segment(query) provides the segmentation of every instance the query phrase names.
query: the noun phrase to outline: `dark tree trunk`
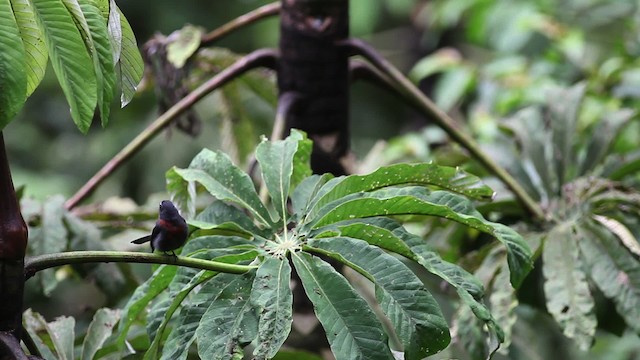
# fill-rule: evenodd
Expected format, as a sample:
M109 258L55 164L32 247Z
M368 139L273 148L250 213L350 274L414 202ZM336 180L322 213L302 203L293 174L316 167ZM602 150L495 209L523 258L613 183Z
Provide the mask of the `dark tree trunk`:
M282 5L281 18L280 55L278 70L278 85L280 97L293 94L298 100L286 116L286 129L296 128L305 131L314 142L314 150L312 156L312 167L315 173L330 172L340 176L346 172L339 160L348 153L349 145L349 81L348 51L337 46L337 42L349 38L349 25L348 0L283 0Z
M0 331L6 336L13 336L19 344L23 302L24 276L24 259L27 243L27 228L20 211L18 200L14 189L3 139L2 132L0 132ZM0 359L9 355L0 353ZM0 346L4 351L11 347ZM4 345L9 345L3 341Z

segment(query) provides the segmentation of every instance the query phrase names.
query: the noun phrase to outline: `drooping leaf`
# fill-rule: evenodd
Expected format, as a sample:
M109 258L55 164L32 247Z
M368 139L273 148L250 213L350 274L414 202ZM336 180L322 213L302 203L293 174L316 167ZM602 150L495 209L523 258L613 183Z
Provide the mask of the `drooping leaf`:
M586 221L577 227L579 239L578 243L580 250L588 269L589 276L606 296L614 301L618 313L622 316L629 327L633 328L636 332L640 331L640 264L637 259L626 250L612 234L596 225Z
M492 284L492 291L489 300L491 307L491 312L495 319L496 324L498 324L504 333L504 339L499 350L502 354L507 354L512 341L513 328L518 318L515 311L518 304L515 291L509 281L508 270L507 266L503 265L498 273L495 277Z
M128 21L118 8L119 18L120 18L121 38L121 50L119 59L116 65L120 72L121 100L121 106L124 107L132 100L136 92L138 84L142 78L144 69L144 64L136 42L135 36ZM114 31L112 35L114 39L117 39L117 33Z
M212 195L218 199L235 203L250 211L258 221L265 225L271 224L270 215L260 200L256 192L252 182L248 175L235 166L225 154L204 149L195 157L187 169L175 169L176 173L187 181L194 181L203 185Z
M247 274L236 276L234 280L228 284L210 304L207 310L204 314L196 331L196 336L198 340L198 354L203 359L234 359L242 357L242 348L255 339L257 335L258 325L258 318L249 301L256 272L252 271Z
M28 0L11 0L11 4L15 18L25 50L25 62L23 66L26 70L27 80L26 96L29 97L41 82L44 76L46 70L48 59L48 51L42 34L38 26L32 6ZM3 36L8 36L9 32L2 30ZM5 11L0 11L1 14Z
M387 336L383 331L381 325L365 301L355 291L342 276L338 273L328 264L318 258L302 252L303 253L293 253L292 259L296 270L299 275L308 298L312 301L316 315L325 330L332 351L337 360L356 359L365 360L394 359L387 344Z
M113 99L116 85L115 66L113 62L113 58L105 20L100 13L99 9L91 3L84 2L80 2L80 6L84 15L89 33L89 40L86 40L90 47L91 53L93 60L97 83L97 103L101 117L101 121L103 128L107 125L110 112L110 106Z
M97 82L93 64L80 33L76 27L73 18L60 0L32 0L33 8L41 31L44 36L48 49L52 65L69 105L72 118L81 132L86 133L92 121L97 102Z
M27 72L25 68L26 55L25 51L25 47L21 39L21 35L12 9L12 5L9 0L0 0L0 7L0 44L0 130L2 130L14 117L20 110L26 100L27 92Z
M41 314L34 312L29 307L23 314L23 324L25 329L35 344L42 357L46 360L58 360L58 358L48 346L43 341L38 334L47 331L47 322Z
M190 345L195 341L195 333L202 317L212 301L214 301L225 288L240 278L236 275L228 274L220 274L204 284L200 290L185 304L177 317L174 329L170 332L162 352L161 360L182 360L186 359Z
M58 356L58 360L73 360L74 348L75 330L74 332L75 320L73 317L63 317L55 318L55 320L47 324L46 328Z
M610 150L612 144L619 132L635 113L628 109L624 109L606 115L601 121L596 124L591 137L589 137L585 157L581 160L579 175L584 175L601 163L601 162Z
M120 311L102 308L95 313L93 320L90 324L82 346L82 360L93 360L95 354L103 345L106 340L111 334L115 325L120 317Z
M121 57L123 46L123 32L120 18L121 14L114 0L109 0L109 7L107 21L109 40L111 44L112 56L114 65L119 63Z
M174 266L167 266L163 265L157 269L151 277L147 281L137 288L122 311L122 316L119 323L117 331L118 335L116 342L121 351L124 347L129 329L138 316L139 316L150 302L166 289L176 274L177 268Z
M292 321L292 309L293 295L289 285L291 278L291 269L287 259L282 260L271 257L265 260L257 270L250 301L259 310L258 337L258 343L253 353L256 359L270 359L276 354L290 333Z
M293 160L298 148L298 143L302 138L302 134L295 131L292 135L281 141L267 141L266 137L258 146L255 153L256 159L260 165L263 180L268 190L275 208L283 222L286 222L287 214L287 203L293 170Z
M366 195L362 194L346 200L338 205L318 214L318 218L311 222L311 228L315 229L341 221L362 218L393 215L414 214L437 216L452 220L489 234L493 236L506 246L508 253L508 261L511 274L511 281L516 289L532 268L531 252L528 246L521 236L507 226L487 221L478 212L474 210L469 200L458 195L443 191L435 191L429 194L424 188L412 187L405 188L380 190Z
M438 304L414 273L397 259L375 246L368 245L365 241L343 237L337 237L313 240L308 243L310 247L323 250L322 254L330 256L363 273L373 281L376 286L376 298L382 309L390 320L403 344L406 359L420 359L444 349L449 343L450 337L447 324Z
M627 249L629 251L637 256L640 256L640 244L638 241L628 228L622 223L613 218L597 215L593 215L592 218L601 224L605 227L618 238Z

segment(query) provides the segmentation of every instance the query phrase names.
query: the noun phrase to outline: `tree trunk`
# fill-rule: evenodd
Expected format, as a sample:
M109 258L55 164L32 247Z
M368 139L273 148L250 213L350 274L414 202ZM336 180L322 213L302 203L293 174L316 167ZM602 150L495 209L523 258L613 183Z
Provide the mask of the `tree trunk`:
M349 38L349 25L348 0L283 0L282 5L281 18L280 53L278 72L278 85L280 97L293 94L298 100L286 116L286 127L288 131L293 127L305 131L314 142L314 149L311 162L314 172L319 173L329 172L338 175L344 174L345 170L339 160L347 154L349 147L349 82L348 51L337 46L337 42Z
M27 245L27 227L21 214L17 197L13 185L4 143L2 132L0 132L0 332L12 335L19 343L20 337L23 301L24 279L24 258ZM1 359L8 354L0 354Z

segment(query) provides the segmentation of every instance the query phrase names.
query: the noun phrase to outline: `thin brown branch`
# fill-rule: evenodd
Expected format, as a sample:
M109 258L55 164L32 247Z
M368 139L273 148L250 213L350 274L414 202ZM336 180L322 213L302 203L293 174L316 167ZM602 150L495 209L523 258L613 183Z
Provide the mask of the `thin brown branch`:
M0 331L0 358L5 359L28 360L27 356L21 348L19 340L16 338L14 333L9 331Z
M197 88L170 108L155 120L106 164L64 204L67 209L72 209L88 196L109 176L130 158L138 152L176 118L208 94L255 67L263 67L274 68L277 56L276 51L271 49L259 49L239 59L233 64Z
M512 176L481 149L478 143L460 129L453 119L438 107L427 97L403 74L372 47L360 39L350 39L340 43L351 49L354 55L360 55L369 61L392 81L396 84L395 89L399 91L414 103L419 110L437 124L455 141L468 150L470 154L501 180L512 191L514 195L528 211L539 220L545 220L545 214L539 205L520 185Z
M278 1L260 7L243 15L238 17L231 21L202 36L201 42L201 46L209 46L214 42L236 30L253 23L261 19L278 14L280 12L281 6L280 2Z

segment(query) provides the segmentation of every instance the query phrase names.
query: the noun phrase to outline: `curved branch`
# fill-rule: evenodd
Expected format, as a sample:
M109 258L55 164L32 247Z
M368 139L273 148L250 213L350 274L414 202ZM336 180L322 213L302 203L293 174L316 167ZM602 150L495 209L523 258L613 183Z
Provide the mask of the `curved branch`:
M280 12L281 6L280 2L278 1L260 7L243 15L238 17L231 21L202 36L200 47L209 46L214 42L236 30L264 18L278 14Z
M485 153L473 139L459 129L454 120L441 110L427 97L407 78L372 47L360 39L350 39L340 43L352 50L355 55L361 55L370 62L396 84L392 89L399 91L414 103L419 110L435 122L455 141L465 148L482 164L502 181L529 212L539 220L544 220L545 216L541 207L520 185L510 174Z
M96 189L98 185L102 182L126 161L139 151L176 118L205 96L251 69L262 66L274 69L277 56L276 51L271 49L259 49L239 59L234 63L197 88L175 104L154 121L106 164L83 186L65 203L65 207L70 210L76 206Z
M148 263L174 265L233 274L242 274L257 267L225 263L180 256L175 257L171 256L147 253L115 251L73 251L67 252L35 256L27 258L25 262L25 280L34 276L37 272L48 268L72 264L107 262Z

